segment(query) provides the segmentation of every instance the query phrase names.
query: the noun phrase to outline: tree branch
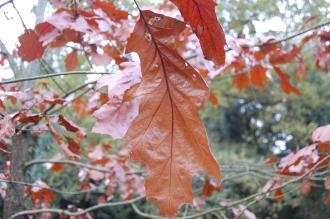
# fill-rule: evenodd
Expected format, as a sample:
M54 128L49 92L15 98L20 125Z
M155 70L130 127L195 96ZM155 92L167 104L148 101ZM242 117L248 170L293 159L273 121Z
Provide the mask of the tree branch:
M67 210L57 209L46 209L48 208L42 209L28 210L19 212L9 217L9 219L13 219L18 217L21 216L35 214L46 213L50 213L63 214L69 216L78 216L83 215L101 208L110 207L114 207L123 205L127 205L138 201L144 198L146 196L139 196L135 198L130 200L129 200L117 202L112 202L95 205L84 210L77 212L72 212Z
M80 195L85 193L94 192L103 188L105 187L103 186L101 186L89 189L77 191L77 192L64 191L56 189L43 186L31 183L23 182L22 181L8 180L0 179L0 182L10 184L14 184L26 186L33 187L35 187L48 190L53 192L56 193L64 195Z
M227 209L245 202L247 201L256 199L259 196L263 196L265 198L267 194L276 190L279 189L283 188L291 184L299 181L303 179L312 172L321 164L326 160L330 158L330 153L329 155L320 160L309 170L301 176L297 177L294 178L278 186L272 188L265 192L259 192L236 201L234 201L225 206L221 207L212 208L199 213L184 217L176 217L173 219L191 219L200 217L208 214L213 212L220 211ZM133 203L131 205L136 213L142 216L149 218L155 219L159 219L161 218L155 215L147 214L139 210L137 206ZM255 200L250 203L255 203ZM257 199L259 201L262 199Z
M15 83L27 81L43 79L48 78L60 76L71 75L85 75L98 74L102 75L107 74L112 74L108 72L97 72L79 71L69 71L69 72L51 73L51 74L36 76L32 77L22 78L19 79L6 81L0 82L0 85Z
M105 173L109 173L112 172L108 169L102 168L98 168L94 166L87 164L70 160L46 160L40 159L42 160L34 160L30 161L25 164L25 168L28 168L34 165L47 163L60 164L65 164L79 166L88 169L94 170Z

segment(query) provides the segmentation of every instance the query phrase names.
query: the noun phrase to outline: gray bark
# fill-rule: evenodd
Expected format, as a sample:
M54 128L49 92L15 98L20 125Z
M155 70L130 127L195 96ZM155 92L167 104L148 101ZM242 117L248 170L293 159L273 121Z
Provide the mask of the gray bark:
M31 153L30 152L31 147L33 147L35 142L33 137L29 134L25 133L20 135L14 136L12 140L13 141L11 154L10 175L12 181L18 181L25 182L24 166L26 162L30 157ZM13 184L7 184L6 194L4 202L4 207L3 218L6 219L10 217L14 213L24 210L24 185Z

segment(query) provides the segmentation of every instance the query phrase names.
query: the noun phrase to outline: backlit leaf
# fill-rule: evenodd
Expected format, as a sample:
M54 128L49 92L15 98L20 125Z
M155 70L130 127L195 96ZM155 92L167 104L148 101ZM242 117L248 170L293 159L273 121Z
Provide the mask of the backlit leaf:
M136 94L140 101L139 113L128 130L124 141L131 149L131 158L139 161L148 167L149 175L145 183L148 200L156 201L160 209L160 213L167 216L173 216L184 203L192 203L193 199L192 182L192 175L202 171L220 182L220 172L219 167L208 146L208 141L203 123L198 114L198 109L208 97L209 91L206 84L202 78L174 49L175 36L185 29L185 25L178 20L148 11L143 11L141 17L136 25L128 43L127 52L137 52L141 59L142 81L137 89Z
M179 9L184 19L192 28L194 32L199 39L205 58L211 60L218 65L224 65L225 61L225 54L224 47L226 43L225 35L221 26L218 21L216 16L215 9L216 3L212 0L171 0Z

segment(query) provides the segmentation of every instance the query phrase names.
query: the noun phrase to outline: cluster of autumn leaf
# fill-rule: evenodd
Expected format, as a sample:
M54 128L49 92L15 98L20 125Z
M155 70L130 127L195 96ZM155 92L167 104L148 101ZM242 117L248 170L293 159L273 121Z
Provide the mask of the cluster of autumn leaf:
M301 177L301 190L304 195L307 196L311 190L311 188L317 184L317 179L308 178L309 175L324 171L328 171L330 167L330 125L317 128L312 135L312 144L301 149L295 151L282 158L278 163L277 158L274 156L266 160L266 165L270 166L275 165L277 172L278 176L273 179L268 181L266 185L264 186L263 191L266 192L274 188L273 194L275 198L280 202L283 198L283 193L281 187L277 188L280 183L284 179L280 176L292 176ZM324 181L324 189L330 190L330 177L327 177ZM325 204L330 205L330 191L325 199Z
M204 58L213 62L212 69L219 69L222 65L222 72L234 71L233 84L242 91L250 84L261 90L265 89L268 78L268 71L273 69L279 79L282 90L288 94L302 95L290 80L290 76L282 70L281 66L290 62L298 57L299 64L296 77L299 82L307 75L307 67L298 55L308 41L318 38L321 46L316 49L316 65L320 68L329 68L329 59L324 58L329 52L329 32L315 32L303 38L301 44L293 46L291 50L285 52L280 44L272 44L273 37L254 44L247 40L228 40L228 45L233 51L233 57L229 62L225 63L225 36L215 14L215 4L213 0L171 0L179 10L184 21L147 10L143 11L138 7L140 14L136 24L127 12L120 10L108 1L95 0L91 2L87 10L76 6L54 5L57 9L55 13L33 29L28 29L19 38L20 45L17 53L24 61L31 61L41 58L47 48L63 48L71 41L80 47L73 47L65 59L66 70L71 71L79 68L79 57L86 55L91 58L91 63L95 65L106 66L114 60L119 69L117 73L106 75L97 80L96 89L107 86L107 95L97 90L89 100L78 97L70 101L53 94L45 83L40 84L41 88L34 90L32 99L16 86L0 86L0 110L5 111L4 97L14 105L19 100L22 108L13 114L3 114L0 123L0 146L5 152L12 136L22 131L32 129L32 133L37 135L46 131L51 133L58 144L71 159L78 159L81 152L80 146L86 138L86 131L62 115L50 115L55 105L63 106L69 104L82 117L91 114L97 119L92 132L109 135L116 139L123 139L125 147L119 156L108 154L108 147L93 143L88 154L92 165L108 169L106 173L89 170L81 170L82 190L94 187L96 183L86 182L90 179L95 182L111 178L111 183L107 185L108 197L100 198L100 202L111 199L115 187L121 188L121 199L132 198L134 193L144 194L141 176L124 174L134 170L127 157L140 162L147 168L148 174L145 184L147 198L157 203L162 215L173 216L184 203L192 203L194 196L191 186L193 176L201 172L208 175L220 184L220 169L208 146L208 141L204 126L197 112L209 97L211 102L216 103L205 81L219 77L219 73L213 74L203 64ZM322 152L329 152L329 132L328 127L324 138L313 138L315 144L283 158L278 167L279 174L303 174L323 157ZM192 58L193 66L183 58L187 44L191 37L198 39L203 56L198 55ZM44 207L54 199L53 195L37 189L32 192L34 201L38 203L43 199ZM206 196L220 189L207 181L202 192ZM63 168L63 164L54 164L51 170L60 172ZM132 52L138 53L140 62L133 62ZM173 10L173 6L166 3L161 10ZM37 109L39 114L29 114L31 108ZM44 118L45 124L39 123Z

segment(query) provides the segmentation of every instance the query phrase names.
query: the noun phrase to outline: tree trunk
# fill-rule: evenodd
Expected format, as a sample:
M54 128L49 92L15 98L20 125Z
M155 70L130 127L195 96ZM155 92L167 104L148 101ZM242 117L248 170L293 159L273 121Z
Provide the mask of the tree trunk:
M12 146L10 162L10 173L11 181L16 181L23 182L25 181L24 166L26 161L30 158L31 154L31 150L30 150L33 146L35 142L33 137L29 134L24 133L13 137L12 142L13 140ZM10 217L14 213L24 210L24 185L12 183L7 184L6 197L5 195L3 218L6 219Z

